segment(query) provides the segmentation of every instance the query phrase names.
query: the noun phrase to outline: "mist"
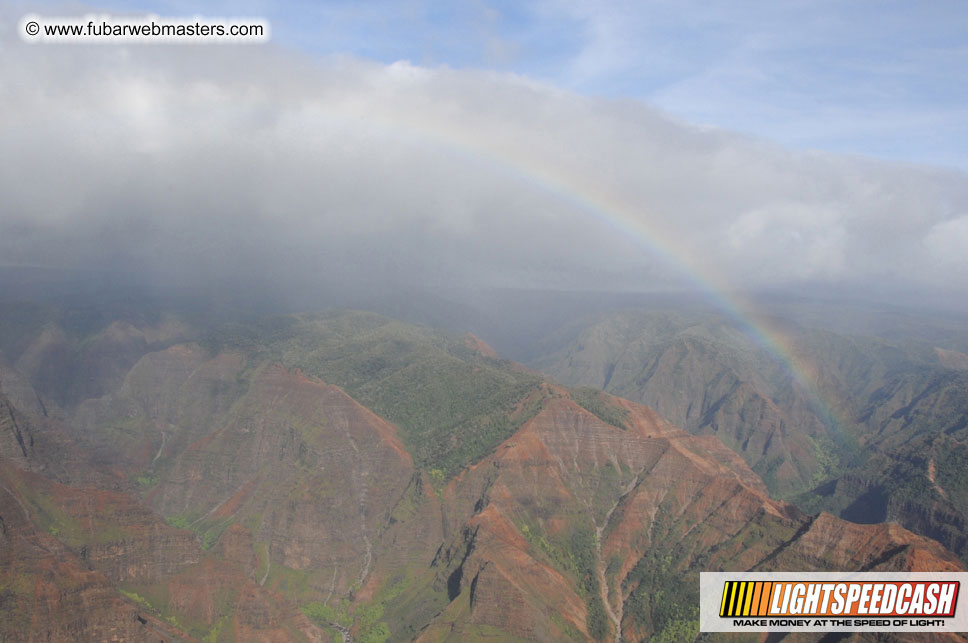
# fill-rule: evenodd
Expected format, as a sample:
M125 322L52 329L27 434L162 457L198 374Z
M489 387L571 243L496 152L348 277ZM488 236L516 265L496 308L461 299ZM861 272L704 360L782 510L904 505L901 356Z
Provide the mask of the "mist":
M0 264L119 274L126 279L197 295L234 287L253 297L307 292L325 285L350 290L514 288L662 292L686 291L714 283L742 291L869 293L888 299L928 294L941 300L968 288L968 175L958 171L787 149L769 142L677 121L646 103L582 96L514 74L415 65L405 61L387 65L346 57L311 59L275 46L32 46L17 41L7 20L0 50Z

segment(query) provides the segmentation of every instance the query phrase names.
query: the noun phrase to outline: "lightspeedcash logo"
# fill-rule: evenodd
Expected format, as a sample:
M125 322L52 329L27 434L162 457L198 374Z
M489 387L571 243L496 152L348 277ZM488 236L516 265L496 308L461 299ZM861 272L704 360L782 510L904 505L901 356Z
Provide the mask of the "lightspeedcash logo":
M833 582L761 581L731 581L724 584L720 613L720 617L759 616L825 616L836 617L848 615L950 617L954 616L960 583L956 581L932 582Z
M964 599L961 588L968 575L961 573L701 573L701 629L708 631L968 631L967 607L958 607Z

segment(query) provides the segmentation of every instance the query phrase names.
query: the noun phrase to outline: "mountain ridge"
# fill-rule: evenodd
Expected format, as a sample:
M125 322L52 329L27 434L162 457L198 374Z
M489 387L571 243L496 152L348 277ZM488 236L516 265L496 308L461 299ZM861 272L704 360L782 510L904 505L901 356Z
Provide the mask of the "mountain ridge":
M719 569L963 569L958 559L939 545L898 527L851 525L826 513L813 518L767 495L767 486L739 455L712 436L692 436L644 406L602 393L564 387L481 350L477 342L356 312L268 320L263 326L230 328L232 342L206 340L162 346L139 357L110 393L63 407L59 419L11 406L37 440L25 460L15 439L0 440L6 476L33 476L34 484L16 487L7 502L30 508L31 529L58 542L76 563L100 575L99 593L126 606L111 622L63 626L94 637L107 626L136 639L149 630L168 640L209 637L213 640L296 640L345 635L362 640L471 640L496 636L532 640L636 639L696 632L697 571ZM479 398L428 414L424 425L411 420L441 395L479 389ZM41 569L0 568L0 588L24 605L19 577L33 578ZM74 454L60 481L46 479L62 447ZM419 430L448 438L440 450L427 450ZM359 397L377 402L384 414L360 403ZM406 426L389 421L388 414L412 422ZM109 462L112 473L94 473Z

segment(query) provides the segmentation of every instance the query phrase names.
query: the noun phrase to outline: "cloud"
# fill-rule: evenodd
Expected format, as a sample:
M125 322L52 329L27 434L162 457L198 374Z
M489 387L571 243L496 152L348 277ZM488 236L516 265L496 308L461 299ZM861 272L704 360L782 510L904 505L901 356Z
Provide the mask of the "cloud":
M936 273L935 278L940 281L950 281L960 285L968 278L968 261L965 260L966 248L968 248L968 214L964 214L958 217L949 219L936 224L928 231L923 240L925 251L932 259L931 265L935 267Z
M618 289L679 288L689 273L739 289L794 288L806 283L854 287L896 281L901 288L942 287L940 274L958 276L948 288L968 287L967 258L948 242L962 233L968 204L968 179L965 174L827 155L800 153L724 131L685 125L642 103L588 98L513 74L423 67L404 62L386 65L341 56L312 60L272 47L66 47L21 45L6 41L0 108L0 254L5 262L116 270L186 289L231 278L271 288L304 288L316 282L521 286Z

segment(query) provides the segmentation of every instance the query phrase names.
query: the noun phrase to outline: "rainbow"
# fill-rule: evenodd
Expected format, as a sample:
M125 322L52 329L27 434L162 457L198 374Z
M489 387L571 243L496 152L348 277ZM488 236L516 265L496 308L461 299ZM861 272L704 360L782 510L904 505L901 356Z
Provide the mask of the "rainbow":
M717 272L714 266L702 261L656 218L645 216L641 208L615 195L585 174L537 157L526 145L515 145L465 127L457 127L443 119L435 122L403 118L390 110L366 106L362 116L368 128L385 129L388 135L397 138L408 132L416 144L434 147L474 164L482 165L542 191L609 227L680 275L714 307L733 320L752 341L776 359L810 400L813 412L830 428L840 430L849 425L819 390L817 372L813 365L798 354L791 339L757 310L756 306ZM350 126L361 124L361 104L342 106L329 103L324 112Z
M517 175L529 178L531 183L563 201L571 204L634 243L644 251L659 258L686 279L710 304L724 313L755 343L778 360L811 402L813 412L832 429L840 430L847 425L820 391L817 369L811 363L799 355L791 338L759 312L754 303L738 291L711 267L694 260L691 253L671 236L652 224L640 212L594 187L586 177L581 183L569 181L546 170L538 170L521 165L513 159L496 158L504 167L513 169Z

